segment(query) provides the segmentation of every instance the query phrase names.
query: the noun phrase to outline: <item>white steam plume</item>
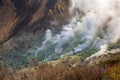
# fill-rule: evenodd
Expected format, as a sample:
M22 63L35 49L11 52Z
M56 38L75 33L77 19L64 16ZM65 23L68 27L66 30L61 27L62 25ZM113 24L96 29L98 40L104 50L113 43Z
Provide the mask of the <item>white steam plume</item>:
M43 42L43 46L48 40L52 39L53 43L56 45L55 50L55 52L61 52L63 49L63 45L67 43L70 43L73 39L77 38L81 41L83 41L83 43L82 44L78 44L78 46L74 48L74 51L72 51L72 55L73 54L77 52L80 52L85 49L92 44L91 48L93 46L97 48L101 48L101 51L97 53L101 54L105 49L103 50L102 46L106 46L105 47L103 47L107 49L107 45L108 47L110 43L111 44L116 43L120 38L120 10L120 0L71 0L71 6L69 10L70 11L71 19L69 20L69 24L65 25L60 33L53 36L47 39ZM84 12L84 16L83 14ZM51 35L51 32L50 33Z
M37 49L35 53L35 57L37 57L38 52L46 47L47 42L52 39L52 33L50 29L47 29L45 33L44 41L42 42L42 46L37 48Z

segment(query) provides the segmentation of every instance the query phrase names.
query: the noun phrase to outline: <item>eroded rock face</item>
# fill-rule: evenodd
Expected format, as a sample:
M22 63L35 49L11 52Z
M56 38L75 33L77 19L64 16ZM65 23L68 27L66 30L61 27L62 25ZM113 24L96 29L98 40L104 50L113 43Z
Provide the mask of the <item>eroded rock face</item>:
M68 10L69 0L63 1L65 0L1 0L0 3L0 53L5 53L5 52L17 47L18 48L23 49L23 50L27 48L33 44L35 44L34 43L38 37L39 37L43 34L45 29L47 28L56 29L54 28L59 29L61 25L63 25L65 21L68 14ZM57 18L62 21L59 21L59 26L57 25L47 26L52 24L49 22ZM58 27L55 27L56 26Z
M18 18L16 18L16 15L15 8L12 2L8 0L6 0L6 3L5 1L1 1L0 12L0 43L1 43L7 40L10 35L11 33L12 35L12 31L13 31L15 27L17 22L18 22Z

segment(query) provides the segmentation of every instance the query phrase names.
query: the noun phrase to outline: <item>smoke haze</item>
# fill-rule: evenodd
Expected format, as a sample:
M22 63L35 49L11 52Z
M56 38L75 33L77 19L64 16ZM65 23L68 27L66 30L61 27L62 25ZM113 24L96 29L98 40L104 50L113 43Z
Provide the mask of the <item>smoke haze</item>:
M42 45L37 51L39 52L42 47L46 45L48 41L50 41L55 45L54 50L55 52L60 53L62 52L64 48L63 48L65 44L72 43L72 40L73 42L75 38L83 43L78 44L72 51L69 52L72 54L79 52L86 49L89 46L94 47L100 49L100 51L94 55L96 56L105 52L110 44L114 44L117 43L120 38L120 2L119 0L71 0L71 7L70 5L69 11L71 18L69 21L69 24L64 25L60 33L56 34L53 35L51 30L47 30L46 32L46 36L44 41L43 41Z

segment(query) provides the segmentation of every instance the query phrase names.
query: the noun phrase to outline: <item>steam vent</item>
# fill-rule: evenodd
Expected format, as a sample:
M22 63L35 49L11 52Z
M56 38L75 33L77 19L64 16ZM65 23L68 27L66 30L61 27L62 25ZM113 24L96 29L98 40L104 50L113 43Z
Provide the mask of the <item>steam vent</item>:
M0 80L120 80L120 0L0 0Z

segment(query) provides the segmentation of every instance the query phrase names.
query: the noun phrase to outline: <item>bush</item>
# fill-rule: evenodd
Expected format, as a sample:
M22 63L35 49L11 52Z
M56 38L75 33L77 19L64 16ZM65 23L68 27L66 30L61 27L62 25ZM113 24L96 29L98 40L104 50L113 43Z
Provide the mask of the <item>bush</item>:
M34 68L35 75L34 78L37 80L101 80L106 77L104 77L105 70L99 67L95 66L90 67L88 66L70 67L71 66L61 65L62 66L58 65L54 67L51 65L46 64L42 65L38 67ZM34 76L29 75L31 76L28 75L27 77L32 77ZM25 74L27 74L26 72ZM26 78L25 80L27 80Z
M120 80L120 64L117 64L109 68L107 72L108 72L108 74L112 80Z

